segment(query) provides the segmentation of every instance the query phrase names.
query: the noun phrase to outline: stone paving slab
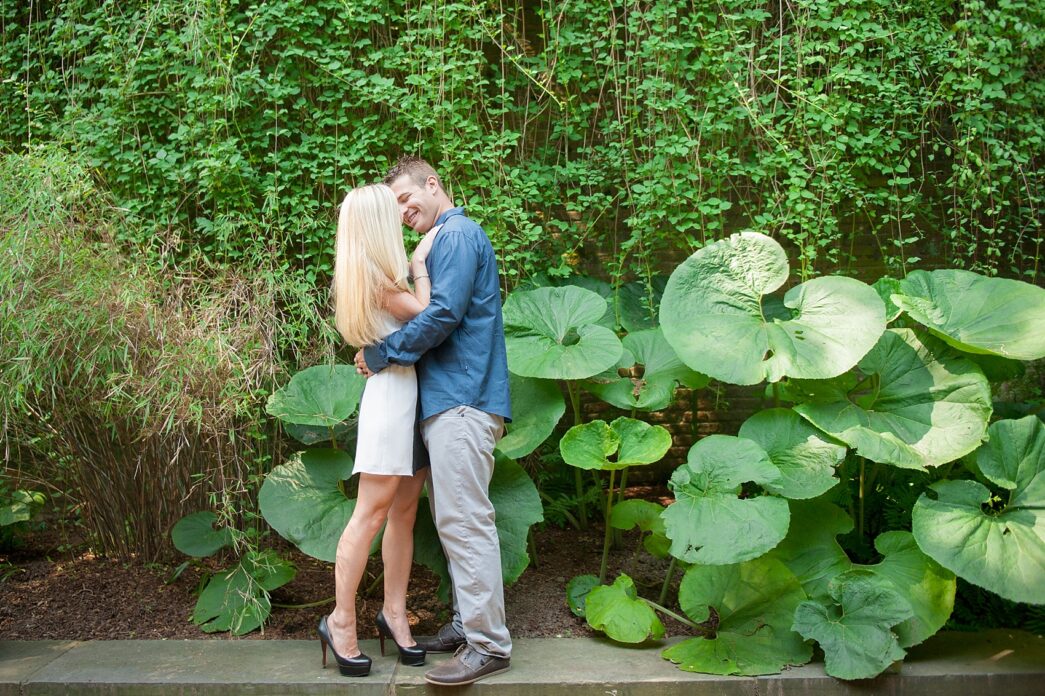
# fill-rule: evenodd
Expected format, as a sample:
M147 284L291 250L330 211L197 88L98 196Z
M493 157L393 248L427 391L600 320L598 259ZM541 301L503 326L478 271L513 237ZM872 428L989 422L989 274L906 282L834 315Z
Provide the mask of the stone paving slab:
M0 641L0 696L17 696L20 692L20 684L28 681L33 674L78 644L72 641Z
M104 694L114 696L146 694L182 695L233 694L344 694L346 679L340 675L331 655L326 670L321 667L320 641L214 640L155 641L129 640L124 641L94 641L82 643L33 674L22 687L23 696L63 694ZM368 677L352 679L352 695L383 696L391 691L396 661L391 657L378 661ZM379 654L376 641L361 641L361 648L370 655Z
M977 633L942 633L910 651L907 661L873 680L846 682L827 677L820 662L761 677L723 677L682 672L659 656L662 649L679 638L653 645L626 647L604 639L517 639L510 671L467 687L455 688L428 686L423 679L424 670L450 655L432 655L425 668L401 667L393 654L381 658L375 641L363 641L362 648L375 659L371 676L362 679L341 677L333 664L322 670L319 641L246 640L39 642L0 641L0 696L66 694L169 694L176 695L243 694L410 694L528 696L768 696L835 696L841 694L912 694L920 696L974 696L981 694L1008 696L1042 696L1045 692L1045 639L1025 632L996 630Z

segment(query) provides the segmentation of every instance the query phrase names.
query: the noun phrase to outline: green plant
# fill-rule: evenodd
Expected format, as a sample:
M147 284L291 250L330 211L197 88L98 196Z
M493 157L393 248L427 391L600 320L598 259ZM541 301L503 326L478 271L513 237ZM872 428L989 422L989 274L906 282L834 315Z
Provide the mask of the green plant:
M270 550L256 550L248 532L244 533L224 524L215 528L220 519L214 512L204 511L183 517L173 528L171 533L173 544L179 551L195 558L212 556L228 546L238 550L239 561L231 567L208 574L201 584L199 596L191 618L204 632L230 631L233 635L243 635L263 626L271 611L270 592L291 581L296 573L296 567Z
M454 194L486 225L500 254L508 286L545 270L560 278L595 271L619 288L634 279L644 284L695 248L750 226L786 241L802 279L866 264L902 275L917 267L962 266L987 274L1038 280L1042 233L1042 11L1038 3L822 1L756 6L740 0L653 3L531 0L493 4L287 0L262 4L230 4L219 0L37 3L0 2L0 141L13 150L49 141L71 145L90 162L135 224L114 231L121 241L141 244L155 261L167 263L202 257L216 263L241 263L245 249L263 240L286 262L320 283L329 276L332 213L346 186L377 179L401 149L436 159Z
M313 428L326 432L325 438L312 430L294 431L306 436L305 441L321 443L328 446L311 448L297 453L286 463L276 467L266 476L259 495L260 512L273 529L309 556L334 563L338 541L354 510L355 503L349 483L353 464L352 458L338 440L338 432L357 412L365 381L350 365L320 365L298 372L290 382L270 397L266 410L286 426ZM490 488L490 497L497 512L497 528L500 539L503 577L508 584L514 582L528 565L527 538L529 527L542 519L540 502L531 480L514 461L498 452ZM415 526L414 559L441 577L440 594L447 598L449 591L449 574L434 525L426 505L420 505ZM380 550L380 535L375 539L371 552Z
M825 652L827 673L846 679L873 677L943 626L954 608L956 574L1011 599L1041 604L1045 575L1040 493L1033 484L1045 471L1045 426L1036 417L1000 421L986 428L991 414L990 388L980 364L952 346L987 354L1016 349L1025 360L1045 357L1045 291L1027 284L961 275L942 270L891 283L890 301L914 320L924 316L940 339L923 330L884 328L884 306L877 292L855 294L850 314L872 318L878 332L868 344L850 321L825 322L801 338L824 305L802 303L816 293L797 285L784 298L794 313L779 314L779 300L758 297L766 277L786 275L775 243L748 235L704 247L678 268L666 287L661 314L668 340L691 368L744 381L761 362L764 376L787 379L772 394L797 403L792 409L774 408L756 414L743 425L740 438L713 435L697 442L671 480L677 502L660 513L672 555L690 564L678 597L686 617L672 614L699 634L663 652L685 670L759 675L809 660L812 653L801 639L817 641ZM864 555L867 510L918 493L911 528L880 531L874 541L876 563L855 563L835 537L857 530L849 545ZM730 278L747 278L714 317L669 310L716 295L710 287L731 287ZM708 348L706 333L737 326L734 355L747 365L734 368ZM597 625L617 640L632 641L635 636L601 615ZM638 603L661 612L668 609L632 593L619 611L633 613ZM858 340L870 347L845 357L828 347ZM1007 364L978 359L994 374L1013 374ZM752 596L714 590L718 585L752 587ZM587 582L575 584L570 606L580 606ZM961 458L982 484L952 468ZM857 524L833 500L855 507ZM1006 310L1008 296L1020 297L1017 311ZM967 547L968 530L981 542ZM753 302L737 301L752 292Z
M5 205L0 212L0 307L0 412L8 464L39 489L61 491L82 517L93 547L100 553L153 560L170 555L169 530L184 514L205 507L208 495L244 500L235 509L249 510L253 481L282 456L280 441L260 414L260 405L278 378L300 362L328 351L330 331L319 317L314 290L293 272L273 267L262 250L251 258L256 270L249 272L184 265L178 273L140 266L110 243L115 230L131 226L104 192L96 188L82 158L50 145L27 155L0 156L0 188Z

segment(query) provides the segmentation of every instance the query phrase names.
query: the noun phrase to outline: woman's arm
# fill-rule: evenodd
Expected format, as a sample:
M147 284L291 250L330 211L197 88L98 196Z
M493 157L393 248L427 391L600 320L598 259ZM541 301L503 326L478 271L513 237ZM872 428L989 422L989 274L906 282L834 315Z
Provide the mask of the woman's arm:
M431 296L431 284L426 265L427 256L434 241L435 234L429 233L423 238L414 251L410 264L410 273L414 281L413 293L396 290L390 290L385 297L385 307L398 321L408 321L418 315L429 304Z

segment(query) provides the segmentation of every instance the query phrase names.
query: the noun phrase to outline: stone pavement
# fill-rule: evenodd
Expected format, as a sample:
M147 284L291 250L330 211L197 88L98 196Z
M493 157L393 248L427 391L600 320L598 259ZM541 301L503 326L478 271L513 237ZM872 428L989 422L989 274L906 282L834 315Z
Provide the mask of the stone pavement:
M376 659L369 678L341 678L333 664L322 670L319 642L262 640L120 641L0 641L0 696L59 694L185 694L349 694L361 696L395 694L472 694L576 696L729 696L875 694L1045 696L1045 638L1018 631L995 630L978 633L942 633L910 651L904 663L873 680L845 682L826 676L820 662L762 677L723 677L683 672L659 657L659 651L677 638L652 646L624 647L602 639L517 639L511 670L468 687L448 688L425 685L422 668L402 667L393 655L381 658L375 641L363 641L363 650ZM431 655L429 665L449 656Z

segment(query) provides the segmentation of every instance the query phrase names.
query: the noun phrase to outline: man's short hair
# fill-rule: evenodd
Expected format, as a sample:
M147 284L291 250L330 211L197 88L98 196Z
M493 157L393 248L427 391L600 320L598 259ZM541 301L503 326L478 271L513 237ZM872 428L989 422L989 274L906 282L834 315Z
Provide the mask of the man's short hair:
M409 176L413 182L420 186L424 186L428 178L434 176L442 189L442 182L434 168L423 159L405 154L390 168L383 181L386 185L390 185L404 175Z

